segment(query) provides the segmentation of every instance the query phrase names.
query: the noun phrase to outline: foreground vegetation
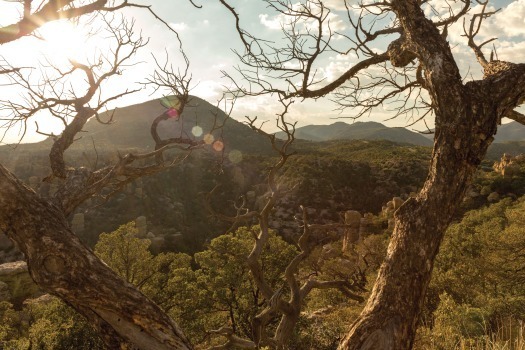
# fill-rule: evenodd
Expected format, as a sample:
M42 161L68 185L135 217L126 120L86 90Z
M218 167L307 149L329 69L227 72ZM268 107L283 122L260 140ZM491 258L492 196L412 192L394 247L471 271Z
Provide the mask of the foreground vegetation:
M522 268L525 264L525 219L522 214L525 210L525 197L517 200L506 198L494 204L467 212L463 219L450 227L436 262L423 316L415 345L415 349L523 349L525 342L523 331L525 316L525 273ZM244 262L251 248L251 241L255 228L239 228L236 232L223 235L212 240L205 250L192 256L181 253L161 253L154 256L149 250L149 240L138 238L134 225L130 223L109 234L102 234L94 251L113 269L128 282L136 285L181 324L193 343L205 348L219 344L222 338L213 332L226 324L240 337L251 339L253 318L263 307L265 303ZM9 302L0 303L0 343L6 349L103 349L102 342L78 314L57 299L50 296L24 302L23 308L15 310ZM299 326L288 345L288 349L334 349L348 326L344 320L351 320L359 314L362 304L352 301L336 290L321 290L312 293L306 302ZM284 268L297 251L295 247L273 233L263 255L264 273L274 288L278 288ZM364 237L355 250L362 259L354 261L362 271L367 271L367 279L371 284L385 250L388 234L387 230ZM341 267L333 268L344 257L354 253L342 253L340 244L334 243L330 254L321 248L304 263L304 273L326 274L341 273ZM377 225L385 224L386 217L376 216Z

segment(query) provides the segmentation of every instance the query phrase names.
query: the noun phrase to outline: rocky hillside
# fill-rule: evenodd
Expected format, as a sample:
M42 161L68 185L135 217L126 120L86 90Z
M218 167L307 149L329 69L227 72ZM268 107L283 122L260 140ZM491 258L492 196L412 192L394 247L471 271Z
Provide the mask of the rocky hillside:
M228 119L221 134L226 147L224 153L214 151L212 147L192 153L185 162L154 176L145 177L130 184L120 193L103 203L94 198L83 204L70 218L73 230L92 246L101 232L110 232L126 222L135 220L142 235L151 239L155 250L180 250L190 252L198 251L212 238L224 232L228 225L210 216L203 206L203 193L209 192L217 183L222 185L213 200L213 207L225 214L234 214L233 201L244 195L250 208L256 209L262 206L267 195L266 174L276 159L267 140L261 138L244 124ZM300 232L293 216L299 213L300 204L307 207L313 222L341 222L341 212L348 210L378 214L393 197L407 198L410 194L419 190L426 176L431 151L429 147L375 140L337 140L318 142L297 140L294 146L296 154L290 158L279 178L280 184L291 190L280 200L272 218L272 225L289 238ZM110 162L120 153L130 151L143 152L151 149L149 123L166 109L156 100L116 110L113 125L102 125L89 121L84 135L67 154L69 164L94 167ZM44 197L53 195L57 185L43 183L42 179L49 174L47 153L52 141L48 140L37 144L21 145L16 149L0 146L0 160ZM171 121L165 125L165 137L175 131L189 134L195 126L208 131L215 119L227 117L205 101L194 98L185 111L184 122ZM478 185L470 194L484 193L476 198L475 203L482 203L490 193L499 191L506 195L502 187L487 188L487 183ZM12 255L12 246L0 237L1 250ZM327 129L323 137L337 137L336 129ZM492 171L492 162L485 162L485 169ZM204 132L193 136L198 138L203 136Z

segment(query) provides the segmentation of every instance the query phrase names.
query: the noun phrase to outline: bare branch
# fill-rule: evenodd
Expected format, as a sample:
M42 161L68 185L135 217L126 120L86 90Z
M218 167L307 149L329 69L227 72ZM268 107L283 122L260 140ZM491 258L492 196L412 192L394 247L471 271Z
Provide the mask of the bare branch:
M484 1L477 1L481 4L481 8L480 12L473 15L470 21L470 24L467 30L464 18L463 22L463 26L464 34L468 39L468 45L474 52L478 61L485 70L488 69L489 62L485 57L482 51L482 47L491 42L497 39L493 38L487 40L480 44L476 44L474 40L477 35L480 31L483 20L493 15L498 12L498 10L489 12L486 8L489 2L488 0Z
M525 115L514 110L512 110L508 115L507 113L506 117L515 121L521 124L525 125Z

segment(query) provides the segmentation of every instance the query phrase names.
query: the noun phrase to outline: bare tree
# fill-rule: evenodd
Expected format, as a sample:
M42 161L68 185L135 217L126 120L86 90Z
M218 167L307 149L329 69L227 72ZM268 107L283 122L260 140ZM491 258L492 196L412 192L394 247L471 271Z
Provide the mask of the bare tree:
M133 21L104 19L113 43L111 51L89 63L70 62L70 67L55 67L49 61L42 77L36 82L31 73L35 70L12 66L5 62L0 73L11 78L11 84L22 90L25 96L21 101L7 100L1 102L3 119L15 123L26 123L40 112L46 112L63 122L64 128L60 136L48 135L54 139L49 154L51 174L44 180L58 184L58 189L51 199L43 199L0 164L0 230L16 243L27 259L30 275L41 288L61 298L78 311L98 330L108 349L191 349L191 344L174 321L133 286L123 281L73 234L66 217L87 199L95 195L109 197L128 183L142 176L156 173L176 165L194 149L199 147L204 143L181 135L165 140L157 132L158 121L169 118L169 110L156 118L150 130L156 147L152 153L121 155L116 163L92 169L76 168L66 163L64 156L90 118L106 123L99 114L109 102L136 91L126 90L108 97L100 91L111 77L121 74L138 50L147 45L147 40L136 34ZM78 2L50 0L39 5L30 0L22 1L24 10L22 17L17 23L0 29L0 45L30 34L43 24L57 19L72 18L91 13L110 12L129 6L145 7L151 11L150 6L134 5L125 1L106 8L107 1ZM182 100L177 112L181 113L188 98L190 77L177 71L177 82L172 87ZM181 156L165 160L161 155L170 148L183 149ZM70 79L74 74L83 76L84 84L72 84ZM186 72L190 61L186 60Z
M340 345L340 349L411 349L435 258L444 234L494 136L502 119L506 117L524 123L525 117L514 109L525 102L525 65L486 58L483 48L489 41L477 44L476 37L484 20L494 13L487 11L488 1L463 0L443 2L446 9L444 14L429 1L409 0L366 1L357 7L351 7L352 2L345 1L349 31L334 32L330 20L330 11L322 0L311 0L295 3L279 0L265 0L267 4L282 16L285 41L283 46L256 37L242 29L242 17L227 0L218 0L233 14L244 51L238 53L241 61L238 72L243 80L235 79L240 93L247 95L278 94L281 99L298 98L320 98L329 94L344 108L351 108L356 117L369 113L375 107L392 105L392 116L405 115L412 122L432 117L435 127L434 146L427 179L418 195L406 201L395 213L395 226L386 257L371 295L362 313ZM448 28L462 18L464 22L465 36L484 72L483 79L464 81L447 40ZM353 53L359 58L339 76L327 83L318 70L322 56ZM436 14L434 21L425 15L425 11ZM478 12L466 18L475 5ZM336 35L347 40L335 41Z
M246 258L246 263L257 286L265 300L265 308L255 316L252 322L252 340L240 338L231 327L224 326L219 329L210 331L211 334L221 335L227 339L226 343L209 349L227 349L233 346L244 349L257 349L264 346L279 349L285 349L298 323L307 298L313 289L336 289L349 298L359 302L364 300L359 293L364 292L365 274L357 265L350 275L341 274L340 278L331 280L320 280L314 274L305 274L300 265L305 262L316 248L340 239L339 231L347 225L343 224L312 224L308 221L306 208L301 207L301 217L297 219L303 231L297 241L299 252L288 264L283 275L283 285L275 291L265 277L261 261L262 254L268 244L271 214L279 200L291 190L278 184L282 168L294 153L290 149L295 139L295 124L288 123L285 119L289 107L294 101L281 101L284 111L277 117L277 126L286 136L286 140L281 140L263 130L261 125L257 125L257 118L248 119L248 124L252 130L268 138L279 159L270 168L267 178L267 199L260 210L254 210L247 207L243 197L236 207L236 216L229 216L218 213L211 207L211 199L218 186L206 195L206 206L213 215L232 224L230 231L242 223L249 224L257 223L260 231L254 237L254 244L250 253ZM269 324L276 319L280 320L273 334L269 334Z
M26 36L32 35L36 30L47 23L58 20L67 19L76 19L82 16L104 12L112 12L131 7L146 9L158 20L162 22L169 27L152 9L150 5L137 4L126 0L85 0L81 1L71 0L14 0L14 2L19 2L22 6L20 13L20 18L16 19L12 24L0 28L0 44L11 42ZM198 7L192 0L188 0L196 7Z

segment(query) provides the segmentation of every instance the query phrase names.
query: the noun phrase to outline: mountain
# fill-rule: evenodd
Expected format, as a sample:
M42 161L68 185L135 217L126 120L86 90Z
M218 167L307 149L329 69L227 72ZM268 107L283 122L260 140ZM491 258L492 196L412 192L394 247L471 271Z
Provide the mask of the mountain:
M268 169L276 160L267 139L257 134L247 126L232 119L227 119L225 114L206 101L193 97L183 113L183 121L168 120L162 123L160 132L163 137L175 137L182 134L190 135L193 128L198 125L203 132L194 137L199 139L211 129L214 121L226 121L225 127L215 133L215 139L222 134L225 145L224 157L210 147L206 152L194 152L182 163L161 173L136 180L101 206L98 198L94 198L81 205L75 213L83 217L84 228L76 233L88 244L93 245L101 232L111 232L123 224L139 217L146 221L147 231L152 233L154 246L160 249L194 252L200 250L209 240L227 229L229 225L211 216L203 207L202 194L221 184L212 201L212 206L225 215L235 215L234 202L242 195L250 209L260 208L267 196L266 178ZM379 213L386 202L397 196L405 197L421 188L427 173L432 149L409 144L412 137L424 137L401 128L388 128L379 123L355 123L351 125L339 122L325 126L310 126L298 129L297 136L325 141L296 140L293 147L297 154L290 158L278 179L280 186L289 189L272 214L271 226L287 237L294 237L300 229L294 219L301 205L310 208L312 222L340 222L339 214L349 209L358 210L363 213ZM107 120L112 113L115 121L109 125L103 125L94 120L89 121L82 136L66 154L67 165L95 167L113 163L118 155L134 149L139 152L150 150L153 146L150 134L151 121L166 110L157 99L102 114L99 119ZM56 184L43 183L41 179L50 174L48 154L52 139L34 144L23 144L14 149L4 146L0 148L0 162L16 173L19 178L29 184L45 199L56 190ZM233 160L228 150L242 151L242 159ZM373 138L370 140L350 140L356 138ZM396 142L383 139L394 136Z
M386 140L401 143L405 143L423 146L432 146L432 141L417 133L413 132L401 127L395 127L391 128L376 122L356 122L352 124L348 124L344 122L337 122L330 125L310 125L298 128L295 134L296 138L314 141L347 140ZM277 134L277 137L282 137L285 135L282 132Z
M495 142L500 142L521 141L525 141L525 126L515 121L505 124L504 124L499 127L496 135L495 136Z
M235 149L250 153L271 152L268 140L263 136L256 133L246 125L228 117L224 112L208 102L197 97L191 96L179 120L170 119L160 123L158 128L159 136L164 139L185 136L197 140L201 140L213 129L214 125L218 126L224 123L224 127L212 132L215 140L222 138L226 151ZM75 143L75 147L92 147L93 141L97 145L103 145L110 148L130 148L151 149L154 145L150 132L151 123L156 117L164 113L167 109L156 99L149 101L113 110L100 115L100 119L107 120L113 115L113 122L108 125L100 124L93 118L85 126L82 139Z
M103 124L92 118L87 122L82 132L78 134L78 138L66 152L66 163L73 165L84 164L87 158L98 159L99 155L115 154L132 150L142 152L150 151L155 147L150 131L152 121L167 110L158 99L116 109L100 114L99 119L104 122L112 120L110 124ZM273 154L272 148L266 137L258 134L246 125L228 117L224 112L206 101L196 97L190 97L182 115L179 120L170 119L159 123L158 129L160 137L164 139L184 136L198 140L202 140L213 128L214 124L224 126L212 132L212 140L222 140L226 157L231 150L237 150L244 154L252 154L269 155ZM43 141L35 143L21 144L14 148L9 145L0 146L0 162L22 177L28 172L34 172L38 166L38 177L50 171L47 157L53 141L49 138ZM208 147L210 151L220 156L220 152L211 151L212 147Z

